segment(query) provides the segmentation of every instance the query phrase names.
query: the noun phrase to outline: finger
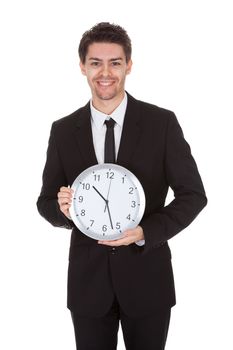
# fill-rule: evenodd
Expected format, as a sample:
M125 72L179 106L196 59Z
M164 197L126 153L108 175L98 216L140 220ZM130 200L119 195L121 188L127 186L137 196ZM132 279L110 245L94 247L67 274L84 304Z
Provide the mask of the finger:
M72 200L73 194L74 191L72 189L64 187L61 187L60 190L57 195L58 199L63 198L65 198L69 200L69 201Z
M66 205L67 205L71 206L72 202L73 201L68 200L60 199L59 198L58 203L60 207Z
M132 239L131 239L128 237L120 239L119 240L109 241L98 241L99 244L110 246L117 246L128 245L132 243L133 243Z
M67 210L69 210L71 206L71 205L67 203L68 204L64 204L61 206L64 211Z
M68 187L63 186L60 188L60 192L71 193L75 192L74 191L74 190Z
M119 243L122 244L122 241L123 243L126 238L127 240L126 232L126 231L122 234L121 238L114 240L100 240L98 241L104 244L115 245Z
M70 206L71 205L68 204L60 206L60 210L67 216L69 214L69 210Z
M72 194L71 194L64 192L59 192L57 195L57 196L60 200L61 197L61 199L63 198L66 199L64 198L71 199L72 199Z

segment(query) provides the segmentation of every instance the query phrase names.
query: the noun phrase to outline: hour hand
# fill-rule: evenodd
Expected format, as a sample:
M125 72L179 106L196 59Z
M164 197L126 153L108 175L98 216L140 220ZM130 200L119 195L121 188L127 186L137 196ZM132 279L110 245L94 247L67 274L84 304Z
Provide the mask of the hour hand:
M96 188L95 186L92 186L94 190L98 193L105 202L107 202L107 201L103 196Z

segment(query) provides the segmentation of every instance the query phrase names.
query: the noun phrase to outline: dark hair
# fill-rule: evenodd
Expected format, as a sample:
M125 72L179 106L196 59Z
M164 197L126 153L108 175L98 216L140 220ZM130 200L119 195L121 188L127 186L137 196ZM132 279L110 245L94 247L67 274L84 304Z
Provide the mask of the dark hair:
M112 24L108 22L101 22L92 27L92 28L84 33L82 37L80 42L78 52L79 50L79 56L82 63L85 63L85 61L89 45L96 42L113 43L118 44L122 46L126 57L127 64L131 57L132 48L131 47L131 41L125 29L118 25Z

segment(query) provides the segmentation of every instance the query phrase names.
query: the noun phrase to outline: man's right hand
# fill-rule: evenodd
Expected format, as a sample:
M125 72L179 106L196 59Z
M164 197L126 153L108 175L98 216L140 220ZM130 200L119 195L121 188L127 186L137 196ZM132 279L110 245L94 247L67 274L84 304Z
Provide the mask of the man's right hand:
M64 186L60 188L60 190L57 195L58 199L58 203L61 211L66 217L70 219L71 218L69 212L69 208L71 207L73 192L74 192L71 188L65 187Z

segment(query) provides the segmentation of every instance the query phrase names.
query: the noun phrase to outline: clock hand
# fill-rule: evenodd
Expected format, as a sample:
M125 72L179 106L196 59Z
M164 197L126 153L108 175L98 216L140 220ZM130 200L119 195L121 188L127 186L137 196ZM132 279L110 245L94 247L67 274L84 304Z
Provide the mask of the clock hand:
M101 193L97 190L95 186L92 186L94 189L101 197L106 203L107 201L106 200Z
M113 226L110 212L108 203L108 199L106 202L106 206L107 208L110 221L111 227L113 230Z
M110 212L108 202L109 201L105 199L101 193L97 190L95 186L92 186L96 192L100 195L103 200L105 201L108 212L109 217L111 226L112 230L113 228L113 226Z
M111 185L112 179L110 179L110 182L107 195L107 201L109 197L109 195ZM105 205L104 213L106 211L107 205Z

